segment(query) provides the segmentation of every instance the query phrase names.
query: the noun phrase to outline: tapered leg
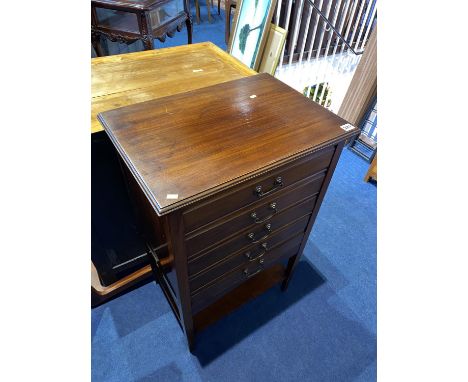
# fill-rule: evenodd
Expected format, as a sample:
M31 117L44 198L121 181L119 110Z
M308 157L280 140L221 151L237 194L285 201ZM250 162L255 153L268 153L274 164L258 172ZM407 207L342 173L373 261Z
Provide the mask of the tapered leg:
M193 352L195 343L195 336L193 332L189 334L187 333L186 332L186 336L189 349L190 352Z
M210 0L207 0L206 2L207 8L208 18L208 22L211 23L211 15Z
M285 273L285 278L281 286L282 291L286 291L288 287L290 279L291 279L294 268L296 264L296 260L298 260L298 255L294 255L296 256L293 256L289 259Z
M193 26L192 20L189 16L186 21L185 20L187 30L188 42L188 44L192 44L192 40Z
M199 0L195 0L196 15L197 23L198 24L200 24L200 11Z
M230 0L225 0L225 41L227 45L229 45L230 27Z

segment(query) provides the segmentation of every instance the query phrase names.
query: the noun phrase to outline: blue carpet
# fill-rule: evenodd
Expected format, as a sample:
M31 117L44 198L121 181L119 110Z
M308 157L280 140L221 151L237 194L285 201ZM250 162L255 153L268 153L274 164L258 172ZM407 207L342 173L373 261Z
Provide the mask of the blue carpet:
M225 41L225 16L223 8L219 16L217 12L217 1L214 1L214 5L211 9L211 23L208 22L207 8L205 0L199 0L200 4L200 24L196 23L195 8L193 2L191 2L192 6L191 12L193 24L193 31L192 42L195 43L210 41L225 51L227 47ZM154 45L155 49L182 45L187 44L187 32L185 26L184 29L174 35L172 38L168 37L163 43L156 39L155 40ZM231 16L231 22L234 16L234 10Z
M133 382L168 381L243 381L376 381L376 186L362 181L369 165L349 150L344 150L337 167L308 243L288 290L284 293L275 287L207 329L198 336L194 355L189 352L181 330L160 289L155 283L151 283L92 310L92 381L120 381Z

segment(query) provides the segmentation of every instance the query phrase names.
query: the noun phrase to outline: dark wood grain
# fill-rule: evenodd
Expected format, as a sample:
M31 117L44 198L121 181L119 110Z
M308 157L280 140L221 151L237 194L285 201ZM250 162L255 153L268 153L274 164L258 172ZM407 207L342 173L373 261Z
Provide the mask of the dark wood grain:
M175 267L179 297L177 303L180 315L179 319L187 339L190 350L194 343L194 333L192 312L188 279L187 264L184 241L184 229L182 224L179 224L180 220L180 212L176 212L165 217L164 226L166 236L168 239L168 243L169 255L174 258L174 262L173 266Z
M194 334L204 326L280 281L286 287L301 256L345 142L360 133L357 127L347 131L341 127L345 121L268 75L259 75L102 113L98 117L137 183L140 194L136 199L145 212L140 214L151 228L140 230L147 233L149 243L153 243L159 220L156 215L162 216L168 252L165 270L161 266L156 273L187 337L190 348L194 343ZM171 270L176 272L177 292L173 293L164 275ZM282 205L272 213L269 204L273 201ZM258 223L251 216L255 211L261 219ZM280 263L288 261L286 272Z
M197 264L201 261L206 266L212 265L233 253L251 246L251 244L263 243L273 236L284 227L291 222L302 217L310 214L316 202L316 198L313 197L293 206L282 213L273 217L263 224L241 230L233 237L226 241L215 247L208 247L200 254L191 258L189 255L188 260L191 264L191 269L197 268ZM250 239L248 234L253 234L254 238ZM267 224L269 224L270 230L265 229Z
M210 42L204 42L195 44L103 57L99 57L91 59L91 133L97 133L103 130L101 125L97 119L97 114L104 111L185 92L192 90L258 74Z
M203 272L190 279L190 284L191 290L195 293L200 288L206 285L241 265L247 265L261 258L268 257L270 252L274 250L281 243L299 234L303 234L310 216L305 216L293 222L275 233L270 237L260 243L251 246L238 252L231 256L226 256L219 262L210 267L202 268ZM203 264L205 258L201 258L195 265Z
M226 271L215 271L221 275L234 268L244 260L247 261L246 256L247 252L251 258L256 258L263 253L267 253L275 246L299 232L304 232L306 226L309 220L310 215L306 215L296 220L274 233L267 239L258 243L252 244L243 248L239 251L232 254L226 253L221 253L218 259L216 259L210 256L202 256L191 261L189 261L189 274L190 280L194 280L199 277L219 267ZM197 289L192 286L192 290Z
M317 201L313 210L300 246L298 253L294 257L289 260L287 267L285 278L282 285L282 290L286 290L290 281L295 268L299 261L309 236L314 224L319 211L320 207L329 185L343 148L346 141L341 141L336 147L335 152L332 159L329 170L325 178L318 196Z
M299 200L303 200L316 194L320 189L324 176L322 175L309 182L300 185L291 189L285 189L286 192L275 194L264 200L260 200L255 204L242 209L234 214L224 218L216 225L207 227L200 231L197 231L186 239L187 245L190 253L198 253L203 249L216 244L243 230L250 228L254 228L264 221L268 221L276 215L280 214L293 205ZM274 204L275 210L271 209ZM255 220L252 216L256 216Z
M151 277L147 267L146 257L141 256L143 252L136 249L130 250L126 244L130 242L119 233L122 227L127 227L128 232L134 232L134 242L140 241L139 233L133 229L139 224L129 219L123 211L127 211L126 193L114 159L116 152L96 117L97 112L174 94L251 75L257 74L210 42L105 57L93 58L91 63L92 75L91 127L92 137L92 171L95 175L92 180L92 199L100 201L92 204L93 239L92 258L101 260L95 264L99 273L95 279L104 286L118 282L119 294L129 289L119 281L122 277L129 282L128 287L133 288L133 277L127 277L134 267L135 272L141 271ZM138 188L141 197L136 197L135 203L142 201L144 205L138 208L137 215L146 219L148 224L140 224L154 250L163 239L158 239L163 232L158 221L158 217L154 212L131 175L125 178L130 181L129 188ZM117 253L117 258L123 259L117 263L108 262L106 246L95 238L103 236L108 240L113 253ZM99 294L92 288L93 301L100 303L105 301L110 294ZM158 256L164 256L163 262L169 261L168 254L159 251ZM117 212L123 219L110 219ZM128 262L132 257L134 262ZM145 248L144 243L140 245Z
M245 303L253 299L283 280L285 270L281 263L273 266L249 280L227 294L221 299L198 313L194 317L194 326L196 331L199 332L215 322L225 315L230 313Z
M307 156L298 161L280 167L267 172L261 176L245 182L226 191L215 195L191 206L184 210L183 216L187 234L196 228L204 228L207 223L211 223L217 219L224 218L224 216L238 210L238 206L254 206L256 202L263 200L267 200L268 196L259 198L255 192L257 186L262 187L262 190L270 190L279 175L282 180L283 186L274 191L270 196L277 196L284 190L296 186L301 181L310 176L324 174L329 165L334 151L333 147Z
M192 296L192 309L195 314L199 312L222 297L225 294L233 289L237 286L247 281L255 275L260 273L265 269L279 261L277 260L288 258L296 254L300 245L302 236L296 236L271 251L264 259L264 261L258 260L246 266L241 266L235 269L221 278L214 284L202 289L196 294Z
M162 215L267 171L281 164L355 135L355 129L347 132L339 127L347 122L320 106L268 74L261 74L250 78L241 79L190 92L109 111L102 113L98 117L158 214ZM169 199L169 195L177 195L177 199Z

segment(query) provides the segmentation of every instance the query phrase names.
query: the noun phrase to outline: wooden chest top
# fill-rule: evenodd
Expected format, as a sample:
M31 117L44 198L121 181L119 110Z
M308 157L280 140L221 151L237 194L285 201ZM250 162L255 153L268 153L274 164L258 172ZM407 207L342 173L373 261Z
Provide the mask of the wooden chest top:
M97 118L97 114L104 111L192 90L256 74L257 73L210 42L205 42L194 44L111 56L92 58L91 63L91 133L102 131L102 127Z
M340 127L347 122L269 75L262 74L125 107L99 114L98 118L158 214L162 215L211 195L294 159L346 139L357 134L357 128L347 131Z

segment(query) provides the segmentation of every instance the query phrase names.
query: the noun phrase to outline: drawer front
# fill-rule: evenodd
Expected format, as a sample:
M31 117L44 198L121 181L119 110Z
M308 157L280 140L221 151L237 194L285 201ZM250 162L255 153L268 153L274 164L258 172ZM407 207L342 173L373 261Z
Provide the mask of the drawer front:
M289 187L276 195L271 196L254 204L250 207L245 208L228 220L213 227L207 229L192 236L187 237L186 242L187 253L194 256L210 247L211 247L233 235L250 227L254 228L259 225L269 222L275 215L280 214L299 201L303 200L319 192L325 176L323 173L318 176L309 178L307 182L302 182L296 187Z
M252 263L247 266L242 266L236 269L215 283L207 287L202 289L192 297L192 312L195 314L214 302L228 292L257 274L271 265L276 263L282 259L286 259L296 254L299 249L303 235L301 234L279 246L267 256Z
M183 214L185 230L187 234L194 230L218 219L224 216L268 196L276 193L283 188L293 184L300 180L308 177L327 169L331 161L335 147L329 147L319 152L314 153L304 158L299 159L292 164L288 164L274 170L270 171L258 178L245 182L229 191L223 192L220 196L212 198L206 201L187 209Z
M207 269L202 268L202 272L198 274L190 279L190 288L193 295L197 290L215 280L234 269L242 265L249 265L264 257L268 257L270 252L275 251L276 247L299 234L303 234L307 226L310 216L311 215L307 215L291 223L269 238L261 243L252 245Z
M290 208L284 212L271 218L268 223L259 225L253 229L249 229L239 233L238 235L199 256L189 258L188 265L189 277L241 250L245 249L253 244L260 244L272 236L283 227L294 221L311 213L316 201L316 197L313 197Z

